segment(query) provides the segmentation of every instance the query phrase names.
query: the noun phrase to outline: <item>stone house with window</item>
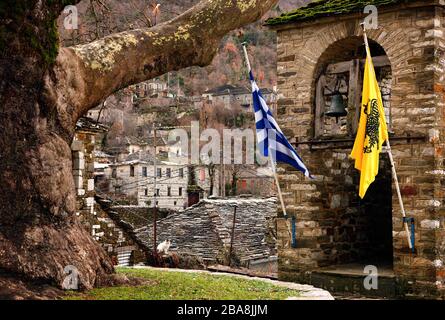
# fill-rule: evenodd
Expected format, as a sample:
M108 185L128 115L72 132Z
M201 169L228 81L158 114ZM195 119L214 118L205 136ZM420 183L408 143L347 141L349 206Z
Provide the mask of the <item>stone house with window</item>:
M194 170L196 184L202 192L199 198L205 198L210 196L210 179L208 171L205 166L197 166L192 168L190 165L157 160L156 165L156 189L154 185L154 160L150 155L140 153L140 159L132 160L110 164L105 170L104 175L109 182L109 186L107 192L118 195L120 194L130 199L135 199L135 203L139 206L152 206L156 194L157 207L172 210L180 210L189 206L190 176L190 170ZM219 195L218 172L215 171L213 187L213 195Z
M274 175L272 169L268 167L249 167L245 166L239 173L237 177L237 186L236 190L238 195L251 195L265 197L276 195L276 188Z
M238 105L251 112L252 100L252 93L250 87L240 86L236 86L228 84L221 86L205 91L202 96L208 101L206 102L216 105L224 105L225 107L230 109L234 105ZM272 89L266 88L261 88L262 94L266 101L273 110L276 103L277 95L276 88Z
M445 29L445 5L443 1L405 1L401 0L351 1L321 0L267 21L268 26L277 31L278 84L281 97L278 102L277 119L284 132L294 144L315 178L311 181L288 166L279 166L280 181L290 219L279 219L278 232L279 278L310 283L338 292L357 292L368 295L434 297L445 296L445 189L444 158L445 44L443 40ZM392 146L407 215L413 222L411 229L415 237L415 251L409 250L387 153L381 153L379 175L362 201L358 196L359 174L349 158L356 132L361 98L364 59L365 55L361 24L366 16L362 11L367 3L378 6L378 30L368 30L369 41L384 102ZM367 265L376 266L379 273L379 290L365 290L363 286L363 272ZM341 96L348 114L337 119L327 116L332 107L334 94ZM295 226L294 239L290 230Z

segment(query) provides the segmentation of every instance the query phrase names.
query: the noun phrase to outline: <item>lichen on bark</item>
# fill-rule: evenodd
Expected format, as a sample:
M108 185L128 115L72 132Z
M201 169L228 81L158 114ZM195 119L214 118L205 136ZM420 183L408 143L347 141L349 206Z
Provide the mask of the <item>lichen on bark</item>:
M122 32L122 33L104 38L86 45L77 46L73 47L74 52L79 56L86 66L94 70L97 70L101 72L109 71L113 68L115 61L115 56L121 52L124 48L137 45L139 41L136 36L128 32Z

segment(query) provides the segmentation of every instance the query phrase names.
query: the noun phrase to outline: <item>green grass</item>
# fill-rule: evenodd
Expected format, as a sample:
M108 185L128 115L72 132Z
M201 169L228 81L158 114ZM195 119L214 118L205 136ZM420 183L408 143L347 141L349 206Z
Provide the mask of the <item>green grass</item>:
M275 300L284 299L291 296L298 296L300 292L260 281L227 276L196 273L189 273L153 270L147 269L117 268L117 272L132 277L142 278L149 281L146 285L130 287L117 287L99 288L83 293L70 293L64 298L71 300L163 300L236 300Z

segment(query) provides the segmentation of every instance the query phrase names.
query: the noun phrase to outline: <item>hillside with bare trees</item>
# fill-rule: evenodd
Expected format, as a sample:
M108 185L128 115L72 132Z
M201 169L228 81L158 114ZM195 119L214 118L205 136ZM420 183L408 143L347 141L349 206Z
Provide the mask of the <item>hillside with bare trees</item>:
M261 20L240 30L235 31L225 37L212 64L205 68L191 67L178 72L172 72L170 79L172 86L180 85L182 90L189 95L199 94L213 86L214 87L228 83L235 84L245 84L247 79L242 57L240 51L240 43L245 40L249 43L256 74L260 85L270 87L276 85L276 67L275 36L273 32L262 26L265 19L293 9L312 1L309 0L281 0L277 6ZM115 32L152 26L161 22L169 20L184 12L200 0L159 0L155 1L139 0L129 0L125 1L113 0L86 0L78 3L79 15L79 28L75 30L65 30L62 26L63 14L59 21L59 27L62 40L65 45L71 45L89 42Z

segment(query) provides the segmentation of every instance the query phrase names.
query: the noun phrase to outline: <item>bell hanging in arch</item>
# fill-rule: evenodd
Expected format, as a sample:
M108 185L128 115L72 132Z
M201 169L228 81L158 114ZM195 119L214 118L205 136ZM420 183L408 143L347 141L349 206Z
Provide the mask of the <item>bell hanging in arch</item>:
M341 93L337 91L332 96L331 104L329 108L325 113L326 116L331 117L335 117L337 122L339 117L343 117L347 115L348 114L343 97Z

